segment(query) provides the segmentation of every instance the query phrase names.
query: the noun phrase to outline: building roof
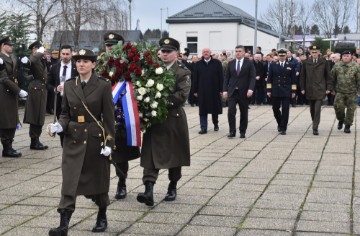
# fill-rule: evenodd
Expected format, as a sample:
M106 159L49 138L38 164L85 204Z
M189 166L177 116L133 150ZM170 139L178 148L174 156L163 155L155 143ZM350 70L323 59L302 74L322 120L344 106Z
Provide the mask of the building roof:
M103 35L108 32L113 32L122 35L126 42L135 42L143 39L142 31L136 30L130 30L126 31L116 30L81 30L79 37L79 48L83 48L92 50L102 48L104 48L104 44ZM51 49L55 49L59 48L60 40L62 45L68 44L69 45L74 46L73 33L72 31L55 31L53 39L51 45Z
M255 18L249 14L237 7L232 5L221 2L217 0L204 0L180 12L169 17L166 22L170 24L197 23L205 23L234 22L246 25L253 28L255 27ZM258 30L271 35L279 37L279 34L273 30L270 26L258 20L257 23Z

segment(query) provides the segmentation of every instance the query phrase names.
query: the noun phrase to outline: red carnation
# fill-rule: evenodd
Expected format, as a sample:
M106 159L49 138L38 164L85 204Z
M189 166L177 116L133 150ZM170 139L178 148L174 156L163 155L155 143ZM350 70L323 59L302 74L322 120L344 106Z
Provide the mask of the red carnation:
M131 80L131 76L130 72L126 72L124 76L127 81L130 81Z
M119 60L115 60L114 65L115 67L119 67L120 65L120 64Z
M137 75L141 75L142 73L142 69L139 67L137 67L135 71L136 76Z
M134 47L132 47L131 50L131 52L136 53L137 49Z
M112 57L110 57L107 63L107 64L111 66L111 64L112 66L114 62L114 58Z
M129 71L132 72L136 69L136 64L134 63L130 63L129 67Z
M122 71L122 69L118 67L116 69L116 73L119 77L121 75Z
M149 51L145 51L144 54L145 58L146 57L150 56L150 52Z
M130 59L133 59L134 55L134 54L130 52L128 55L129 60Z
M134 56L133 60L135 61L133 62L138 62L140 59L139 55L135 55L137 56Z
M147 58L146 60L148 64L152 64L153 62L151 58Z
M154 65L154 68L156 68L160 67L159 63L154 63L153 67Z

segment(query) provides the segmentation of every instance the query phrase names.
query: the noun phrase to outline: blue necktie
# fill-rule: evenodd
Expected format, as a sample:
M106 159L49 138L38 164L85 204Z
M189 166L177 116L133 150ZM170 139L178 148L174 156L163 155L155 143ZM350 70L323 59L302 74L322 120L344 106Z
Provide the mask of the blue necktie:
M236 72L238 76L240 72L240 60L237 61L237 65Z

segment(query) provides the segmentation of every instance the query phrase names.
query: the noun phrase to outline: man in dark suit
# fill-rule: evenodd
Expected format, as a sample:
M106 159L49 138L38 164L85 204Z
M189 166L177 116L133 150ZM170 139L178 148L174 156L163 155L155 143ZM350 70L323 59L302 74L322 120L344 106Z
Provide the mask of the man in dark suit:
M286 133L289 116L290 97L294 98L296 93L296 74L295 65L285 60L286 52L283 48L278 51L279 61L271 64L269 70L269 74L267 82L267 95L272 98L272 105L274 116L277 122L278 126L278 130L282 136L286 134Z
M245 50L243 46L239 45L235 47L235 57L237 58L229 62L225 78L223 89L223 95L225 99L228 98L228 120L230 131L228 137L230 138L235 137L236 133L236 105L239 104L240 110L240 138L245 138L245 135L248 123L248 110L249 98L253 95L253 91L255 86L256 79L255 78L255 68L253 62L249 61L250 60L244 58Z
M61 48L60 57L61 60L52 66L50 72L48 76L48 81L47 85L48 89L57 93L56 113L57 118L59 119L59 115L61 114L62 94L64 82L78 75L75 64L72 60L72 50L71 46L67 45L63 45ZM63 144L63 132L59 133L61 144ZM54 104L51 105L54 106Z

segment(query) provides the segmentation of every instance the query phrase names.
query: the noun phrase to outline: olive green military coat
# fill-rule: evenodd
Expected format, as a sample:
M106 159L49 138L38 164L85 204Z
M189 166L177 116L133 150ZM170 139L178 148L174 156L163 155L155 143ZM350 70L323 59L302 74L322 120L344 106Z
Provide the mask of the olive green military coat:
M311 58L304 61L301 69L300 78L300 86L301 90L305 90L306 99L311 100L320 100L324 99L326 95L327 85L328 81L330 81L330 72L328 62L323 58L318 57L318 63L313 63L313 60Z
M29 83L28 90L28 95L26 105L25 104L24 123L26 123L41 126L44 124L47 98L47 91L46 87L47 77L47 68L45 62L41 59L44 54L38 53L30 56L29 61L30 59L30 69L33 76L33 80Z
M0 58L2 58L4 62L3 67L4 68L0 74L0 78L7 77L7 79L0 79L0 110L4 112L0 117L0 129L12 129L16 128L17 123L19 123L18 109L18 95L21 89L18 87L17 74L17 63L16 59L13 55L8 56L0 52Z
M190 165L190 149L188 127L186 115L183 106L186 100L190 90L191 82L190 77L191 73L185 66L178 62L173 64L171 68L174 70L175 78L176 80L174 93L170 94L168 98L169 102L169 111L167 119L164 123L155 125L148 129L143 136L143 145L141 151L141 166L145 168L166 169L170 168Z
M113 138L107 142L106 146L113 148L114 142L114 106L112 97L111 84L99 78L93 73L83 90L78 77L66 81L64 85L64 93L62 101L62 112L60 115L59 122L63 128L64 136L62 163L62 174L63 178L62 189L62 195L92 195L102 193L106 193L109 191L110 175L110 165L108 159L100 154L104 138L101 128L96 123L86 110L82 103L82 100L96 119L101 121L105 130L105 135Z

